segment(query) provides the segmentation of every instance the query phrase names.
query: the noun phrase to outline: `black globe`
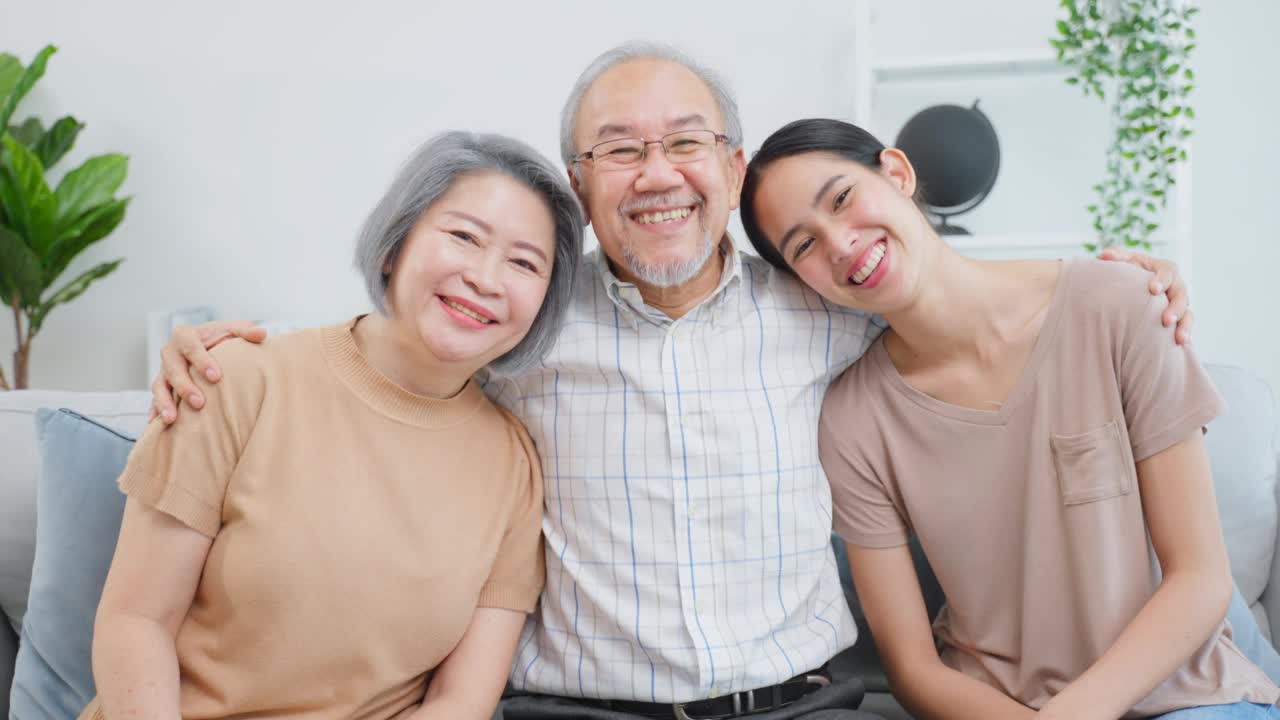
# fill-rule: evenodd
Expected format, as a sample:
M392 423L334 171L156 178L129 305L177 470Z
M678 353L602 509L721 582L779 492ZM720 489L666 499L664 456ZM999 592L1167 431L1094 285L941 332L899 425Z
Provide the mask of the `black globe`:
M922 193L922 198L930 211L944 218L965 212L977 206L993 188L998 174L1000 159L999 143L994 127L975 102L972 108L947 104L926 108L908 120L897 137L896 146L905 153L915 168Z

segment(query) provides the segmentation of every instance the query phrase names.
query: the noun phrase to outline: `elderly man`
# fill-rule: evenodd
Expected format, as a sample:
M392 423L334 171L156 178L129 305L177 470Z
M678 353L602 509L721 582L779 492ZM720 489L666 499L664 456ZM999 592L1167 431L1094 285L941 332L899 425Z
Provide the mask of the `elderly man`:
M740 253L726 233L730 212L737 207L745 166L738 109L726 88L712 73L669 47L628 43L597 58L580 77L563 109L561 152L601 248L587 255L565 329L541 368L518 377L490 379L485 389L526 423L544 460L547 582L540 608L525 628L510 682L516 692L504 702L505 718L727 718L855 718L862 687L855 681L832 682L824 664L856 640L856 628L843 595L831 546L831 496L817 456L817 422L827 384L859 356L881 329L873 317L833 307L755 257ZM262 331L246 323L212 323L180 330L165 351L165 375L154 385L157 412L173 420L172 390L199 408L187 366L218 376L204 347L232 334L260 340ZM1186 308L1181 285L1171 288L1172 314ZM1169 281L1173 266L1139 257Z

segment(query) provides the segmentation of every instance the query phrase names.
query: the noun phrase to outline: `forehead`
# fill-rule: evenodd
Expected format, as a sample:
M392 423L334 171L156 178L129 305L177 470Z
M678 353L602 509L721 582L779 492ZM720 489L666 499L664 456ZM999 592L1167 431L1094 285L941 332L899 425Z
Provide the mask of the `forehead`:
M870 171L857 163L825 153L806 153L780 159L770 164L761 177L756 193L758 219L766 234L776 241L779 235L793 223L801 222L820 211L814 207L815 195L835 177L853 181Z
M686 67L666 60L638 59L622 63L601 74L584 95L576 116L575 141L584 142L596 139L602 128L627 128L641 134L664 130L678 119L700 114L714 130L723 131L723 122L715 97L704 81Z

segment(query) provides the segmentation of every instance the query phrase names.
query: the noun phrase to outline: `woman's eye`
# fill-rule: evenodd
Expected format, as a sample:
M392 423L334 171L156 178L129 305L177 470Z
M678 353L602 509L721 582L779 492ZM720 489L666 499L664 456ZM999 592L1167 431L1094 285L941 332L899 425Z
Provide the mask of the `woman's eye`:
M851 189L847 188L836 196L833 210L839 210L848 196Z
M802 254L811 246L814 241L814 239L810 237L801 242L796 249L793 255L793 262L799 259Z
M531 262L527 260L513 260L512 262L519 267L523 268L531 272L537 272L538 268Z
M475 238L467 232L461 231L451 231L450 234L466 243L475 244L476 242Z

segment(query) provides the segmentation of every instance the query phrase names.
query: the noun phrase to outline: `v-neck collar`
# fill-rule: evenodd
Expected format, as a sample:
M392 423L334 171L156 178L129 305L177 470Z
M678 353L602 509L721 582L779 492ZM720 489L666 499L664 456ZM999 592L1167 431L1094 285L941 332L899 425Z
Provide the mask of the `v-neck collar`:
M964 422L988 425L1005 425L1036 385L1044 359L1054 344L1066 302L1068 288L1074 269L1078 264L1078 259L1062 260L1049 308L1035 342L1016 383L999 410L981 410L949 403L933 397L909 384L898 371L887 351L883 337L873 345L868 354L896 390L930 412Z

